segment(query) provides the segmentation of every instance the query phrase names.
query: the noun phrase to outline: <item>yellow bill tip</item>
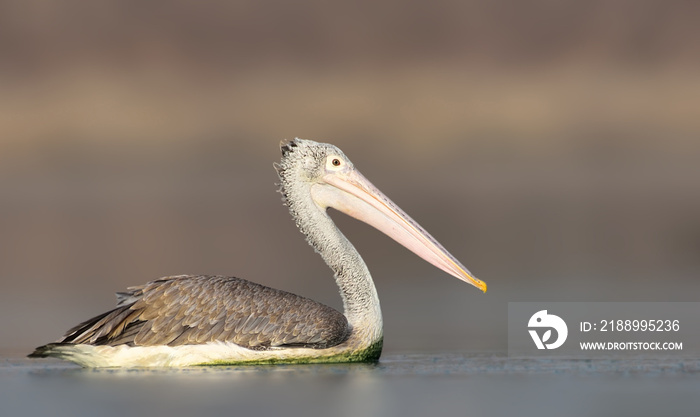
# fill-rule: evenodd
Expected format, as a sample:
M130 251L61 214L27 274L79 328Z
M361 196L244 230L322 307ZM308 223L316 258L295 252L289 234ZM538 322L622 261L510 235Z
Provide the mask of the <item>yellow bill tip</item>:
M458 265L458 267L461 272L463 276L457 276L462 280L471 284L482 291L483 293L487 293L487 284L483 281L477 278L472 275L462 267ZM464 275L466 278L465 280Z

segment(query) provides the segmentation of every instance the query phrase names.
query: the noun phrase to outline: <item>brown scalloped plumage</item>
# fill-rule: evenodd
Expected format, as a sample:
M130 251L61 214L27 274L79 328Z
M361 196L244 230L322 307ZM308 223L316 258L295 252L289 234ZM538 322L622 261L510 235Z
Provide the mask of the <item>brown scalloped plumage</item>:
M338 311L310 299L234 277L214 276L175 276L158 279L142 286L130 287L128 292L118 294L119 299L117 308L80 324L69 331L59 343L143 346L167 345L171 346L201 344L214 341L229 342L248 348L259 350L283 346L300 346L319 349L334 346L346 340L351 332L346 317Z

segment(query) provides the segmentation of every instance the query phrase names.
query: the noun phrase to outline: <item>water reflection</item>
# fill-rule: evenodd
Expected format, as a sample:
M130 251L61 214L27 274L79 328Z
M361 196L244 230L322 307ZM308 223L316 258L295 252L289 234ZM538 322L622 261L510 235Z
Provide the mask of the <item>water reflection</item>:
M454 354L387 355L379 364L279 366L197 367L181 369L131 370L90 370L55 361L6 360L0 367L0 416L24 415L81 416L159 415L295 415L384 416L469 415L558 415L581 416L606 414L627 415L693 415L700 403L696 394L700 388L700 360L682 359L646 361L624 360L576 360L513 358L488 354Z

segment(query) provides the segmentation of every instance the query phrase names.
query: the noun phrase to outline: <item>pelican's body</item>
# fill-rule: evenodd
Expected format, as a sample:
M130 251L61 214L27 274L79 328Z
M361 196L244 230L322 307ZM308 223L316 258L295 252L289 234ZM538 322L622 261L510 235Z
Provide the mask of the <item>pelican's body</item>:
M61 340L37 348L29 357L60 357L87 367L140 367L248 363L360 362L379 360L382 346L382 319L378 296L370 274L359 253L335 226L326 210L332 207L376 227L437 267L485 291L485 284L477 279L424 230L361 175L337 147L306 140L296 139L282 146L282 160L276 167L281 181L280 192L300 230L333 271L343 300L344 314L312 300L237 278L216 276L176 276L162 278L118 294L117 308L73 327Z

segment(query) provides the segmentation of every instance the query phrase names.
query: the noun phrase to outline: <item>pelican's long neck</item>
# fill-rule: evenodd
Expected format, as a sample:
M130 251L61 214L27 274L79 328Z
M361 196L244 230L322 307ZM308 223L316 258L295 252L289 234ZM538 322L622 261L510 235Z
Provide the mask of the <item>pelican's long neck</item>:
M353 333L360 333L371 341L375 341L382 337L382 319L378 296L371 276L361 256L350 242L338 229L326 211L313 202L308 185L292 176L286 178L280 175L282 182L280 190L299 229L306 237L308 242L321 256L334 273L344 305L344 313L353 329Z

